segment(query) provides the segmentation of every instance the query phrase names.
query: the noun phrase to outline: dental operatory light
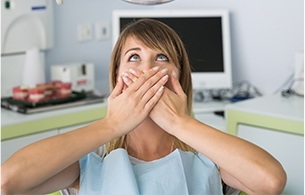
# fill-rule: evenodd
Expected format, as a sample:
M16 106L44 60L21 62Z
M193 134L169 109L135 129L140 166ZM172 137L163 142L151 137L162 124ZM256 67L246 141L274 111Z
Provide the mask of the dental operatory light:
M141 5L155 5L167 3L172 1L174 0L122 0L129 3L131 3ZM57 5L62 5L64 1L65 0L56 0Z
M57 5L62 5L64 0L56 0Z
M122 0L129 3L131 3L141 5L154 5L166 3L173 1L174 0Z

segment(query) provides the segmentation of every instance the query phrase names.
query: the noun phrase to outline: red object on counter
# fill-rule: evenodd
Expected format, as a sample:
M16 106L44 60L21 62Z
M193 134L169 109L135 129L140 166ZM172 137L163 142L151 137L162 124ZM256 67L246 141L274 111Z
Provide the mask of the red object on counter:
M28 89L25 87L19 86L17 86L13 88L13 99L20 100L26 100L28 97Z
M63 98L70 97L72 93L71 89L72 85L72 84L68 82L66 83L57 83L56 90L56 95L55 93L56 98Z
M29 95L27 101L35 103L41 102L45 101L45 89L43 88L39 88L35 87L37 88L30 88L28 91Z
M47 82L49 83L37 84L37 88L40 88L45 90L44 93L45 97L44 100L47 101L53 99L54 91L54 87L52 83L51 82Z
M57 80L53 80L55 81L50 81L50 82L53 86L55 91L56 89L57 88L64 82Z
M33 88L29 88L22 86L17 86L13 88L13 99L25 101L33 103L39 103L49 101L55 99L67 98L72 96L72 83L68 82L56 81L50 81L50 82L38 84Z

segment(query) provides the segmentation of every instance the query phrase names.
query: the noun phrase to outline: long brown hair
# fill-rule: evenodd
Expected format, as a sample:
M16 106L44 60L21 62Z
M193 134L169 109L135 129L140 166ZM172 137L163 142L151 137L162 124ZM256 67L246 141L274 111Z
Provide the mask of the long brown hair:
M183 43L180 38L178 34L171 28L165 24L159 21L151 19L139 19L141 20L134 21L126 26L120 35L113 50L110 63L110 88L112 91L116 84L118 70L120 65L121 55L122 51L121 50L126 41L128 37L132 36L140 41L146 46L152 49L160 51L167 55L171 58L178 69L180 77L179 81L184 91L187 96L187 106L188 114L192 116L192 92L191 69L187 53ZM126 136L123 136L110 142L106 146L106 155L110 152L115 149L124 147L126 142ZM176 138L175 137L174 146L177 148L188 151L195 151L192 148Z

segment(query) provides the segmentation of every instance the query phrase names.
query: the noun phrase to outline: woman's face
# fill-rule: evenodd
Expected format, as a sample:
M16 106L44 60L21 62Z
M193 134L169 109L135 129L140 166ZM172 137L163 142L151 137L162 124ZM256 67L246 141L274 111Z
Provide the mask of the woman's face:
M165 69L169 70L167 71L170 76L174 70L177 76L179 76L178 70L174 63L172 61L169 56L156 50L153 50L147 47L141 42L137 39L132 37L128 37L126 41L122 48L121 59L119 68L117 76L118 75L122 75L124 71L125 72L129 72L130 68L144 72L156 66L160 66L160 70ZM172 89L171 81L170 79L166 85L169 89Z

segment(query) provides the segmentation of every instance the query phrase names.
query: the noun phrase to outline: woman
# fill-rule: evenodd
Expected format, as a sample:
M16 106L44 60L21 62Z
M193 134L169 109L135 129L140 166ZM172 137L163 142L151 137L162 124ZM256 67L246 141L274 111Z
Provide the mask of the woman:
M108 111L106 117L87 126L65 134L49 138L30 145L16 153L6 162L2 166L2 194L26 193L30 194L51 192L59 189L74 188L82 194L222 194L222 182L231 187L250 194L281 194L286 182L286 174L279 162L264 150L250 143L212 128L198 121L191 116L192 110L192 90L190 70L187 54L179 37L172 29L160 22L149 19L142 19L127 26L121 34L113 51L110 66L110 80L112 92L108 99Z

